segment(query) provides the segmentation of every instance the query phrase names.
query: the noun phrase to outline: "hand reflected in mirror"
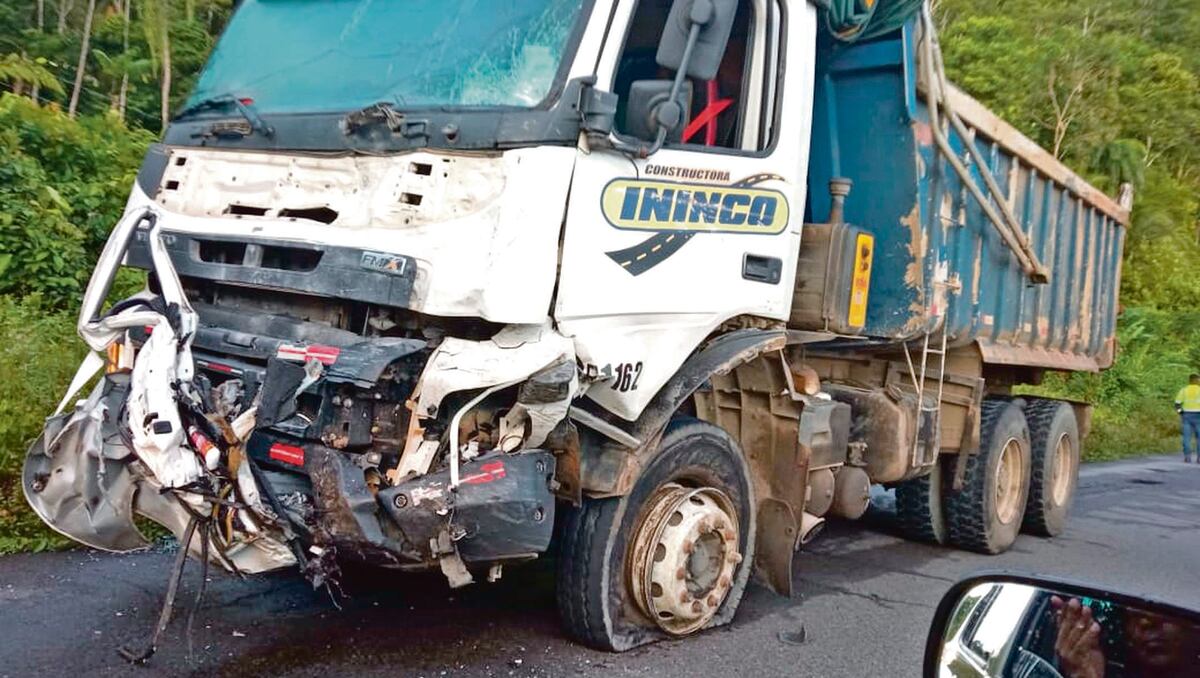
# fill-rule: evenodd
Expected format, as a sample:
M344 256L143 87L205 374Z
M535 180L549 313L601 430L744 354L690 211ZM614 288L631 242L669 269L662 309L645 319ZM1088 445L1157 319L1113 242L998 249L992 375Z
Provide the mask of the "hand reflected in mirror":
M1060 670L1064 678L1102 678L1105 674L1105 657L1100 644L1101 626L1094 619L1090 607L1083 605L1079 599L1072 597L1066 601L1058 596L1051 596L1050 601L1057 627L1055 650L1058 659Z

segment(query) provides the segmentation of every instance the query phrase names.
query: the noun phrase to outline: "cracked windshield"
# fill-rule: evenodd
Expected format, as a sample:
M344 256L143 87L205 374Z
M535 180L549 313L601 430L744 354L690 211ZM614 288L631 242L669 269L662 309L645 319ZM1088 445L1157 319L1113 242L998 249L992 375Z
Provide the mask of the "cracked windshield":
M549 94L569 48L569 39L580 10L580 3L568 0L469 0L450 10L443 1L351 0L252 0L243 3L234 14L202 74L188 105L229 94L250 99L263 112L315 112L349 110L384 101L400 108L444 106L495 107L534 107Z

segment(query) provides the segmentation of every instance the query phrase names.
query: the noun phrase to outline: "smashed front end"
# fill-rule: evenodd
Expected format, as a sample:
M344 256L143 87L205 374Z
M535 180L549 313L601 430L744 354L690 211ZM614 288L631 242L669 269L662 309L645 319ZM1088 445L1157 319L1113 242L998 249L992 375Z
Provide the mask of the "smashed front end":
M484 569L494 578L503 563L534 558L549 547L554 521L555 493L570 493L570 464L556 464L575 445L567 410L579 387L572 343L546 325L502 325L474 319L438 319L355 297L408 293L417 267L397 256L374 275L359 265L371 251L331 246L322 249L322 285L342 285L336 295L319 296L286 289L287 267L230 266L224 258L198 255L213 242L162 229L164 212L150 205L132 209L114 230L84 299L79 331L92 350L59 408L28 452L23 479L28 502L51 527L83 544L109 551L125 551L146 545L136 523L139 515L171 529L193 555L232 572L253 573L297 565L316 586L337 576L339 562L348 560L401 569L440 569L453 587L468 584ZM148 290L100 312L113 276L122 262L150 270ZM252 240L222 245L265 256L304 258L282 245ZM69 398L102 371L90 394L67 409ZM353 277L338 278L337 262L352 262Z

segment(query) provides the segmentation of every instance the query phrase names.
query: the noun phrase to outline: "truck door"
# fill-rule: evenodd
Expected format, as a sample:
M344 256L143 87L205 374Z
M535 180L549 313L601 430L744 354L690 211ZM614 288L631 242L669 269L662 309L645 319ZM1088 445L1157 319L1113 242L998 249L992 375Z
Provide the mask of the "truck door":
M651 156L642 160L613 150L579 151L567 214L555 315L561 331L573 337L584 367L606 381L587 394L616 415L632 420L707 334L732 317L746 315L785 320L789 312L804 207L817 13L807 1L740 0L729 43L715 80L690 82L691 100L682 130ZM637 122L629 120L628 97L636 82L674 78L674 73L656 64L655 56L672 0L620 0L597 67L598 87L618 93L617 135L627 135Z

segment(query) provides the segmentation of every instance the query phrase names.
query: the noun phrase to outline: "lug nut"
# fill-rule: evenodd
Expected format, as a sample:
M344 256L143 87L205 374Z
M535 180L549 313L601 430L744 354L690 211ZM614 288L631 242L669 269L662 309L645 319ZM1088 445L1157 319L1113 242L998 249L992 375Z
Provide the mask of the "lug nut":
M685 554L690 555L694 552L695 548L695 542L690 542L690 541L683 544L683 550Z
M686 604L693 600L690 592L684 590L680 595L679 600L681 604Z
M718 597L714 594L711 594L706 600L708 607L715 607L718 605L719 601Z
M408 504L408 497L404 494L398 494L394 496L393 502L394 506L398 509L405 508Z
M736 552L732 552L728 558L728 562L735 565L741 563L743 559L742 555Z
M694 614L700 614L703 610L703 606L699 601L695 601L692 605L691 609Z
M686 572L685 568L681 567L675 572L676 579L681 581L686 579Z

